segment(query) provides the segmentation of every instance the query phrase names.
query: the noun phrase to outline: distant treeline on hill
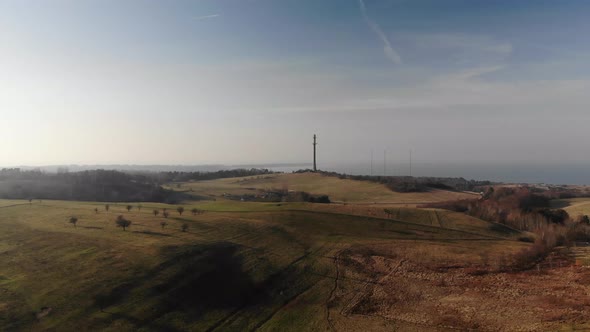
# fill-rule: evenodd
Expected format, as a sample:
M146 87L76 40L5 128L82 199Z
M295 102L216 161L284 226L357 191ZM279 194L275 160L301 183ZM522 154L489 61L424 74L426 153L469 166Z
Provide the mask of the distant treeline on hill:
M122 202L139 201L164 202L173 203L182 199L183 194L164 189L155 182L152 177L140 174L131 174L109 170L97 170L77 172L45 173L37 170L25 171L18 169L1 169L0 174L0 198L9 199L47 199Z
M247 169L225 170L213 172L177 172L143 173L139 172L129 173L112 170L91 170L76 172L63 171L56 173L49 173L38 170L22 170L18 168L0 169L0 198L7 199L46 199L69 200L115 202L155 202L176 203L187 198L187 194L162 188L163 183L213 179L268 174L273 173L265 169Z
M158 180L163 183L168 182L179 182L194 181L211 180L223 178L229 178L273 174L273 172L267 169L262 169L253 168L249 169L241 169L223 170L212 172L163 172L157 173Z
M435 189L441 189L455 191L480 191L481 187L495 184L489 181L485 181L467 180L463 178L426 177L394 176L379 176L357 175L351 175L322 171L321 174L327 176L334 176L343 179L348 179L374 182L383 184L393 191L398 192L426 192ZM301 170L300 172L307 172L311 170Z

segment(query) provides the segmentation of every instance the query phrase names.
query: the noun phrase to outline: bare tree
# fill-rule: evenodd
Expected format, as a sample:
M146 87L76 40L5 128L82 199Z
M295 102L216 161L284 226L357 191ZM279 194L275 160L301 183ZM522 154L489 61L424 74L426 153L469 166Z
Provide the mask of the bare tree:
M157 216L159 214L159 210L155 209L153 211L154 216Z
M119 215L116 220L116 223L117 227L122 227L125 232L126 228L130 226L131 225L131 221L124 218L124 216L120 215Z
M127 205L126 208L129 213L130 211L133 207L132 205L131 205Z
M98 212L98 208L95 208L94 210L97 215Z
M164 210L163 215L165 218L168 218L169 214L166 210L165 212Z
M178 211L179 215L183 215L182 214L184 211L184 207L178 207L176 210Z
M197 208L193 208L191 211L193 215L193 216L197 215L197 214L199 210Z
M142 206L143 205L139 204L137 206L138 211L141 211Z
M77 227L76 225L78 221L78 218L74 216L72 216L71 218L70 216L69 223L70 223L74 225L76 227Z
M32 203L33 199L31 198L28 200L30 205L32 205Z
M160 222L160 223L162 230L166 227L164 226L166 226L169 224L165 221L164 221Z
M387 215L388 218L392 218L391 217L393 213L394 212L390 209L384 209L384 211Z
M181 227L182 232L186 232L188 230L189 226L187 223L183 223Z
M109 204L105 204L105 210L108 212L110 208Z

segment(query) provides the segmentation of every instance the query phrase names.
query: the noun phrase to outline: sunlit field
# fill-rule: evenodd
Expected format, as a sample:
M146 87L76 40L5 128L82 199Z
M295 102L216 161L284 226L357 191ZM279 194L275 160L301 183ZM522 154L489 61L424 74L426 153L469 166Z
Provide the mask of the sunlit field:
M213 196L220 196L226 193L237 194L250 194L258 190L285 190L304 191L313 194L324 194L329 196L332 201L350 203L371 203L405 205L412 205L460 199L469 199L478 198L477 194L433 189L429 192L399 193L389 190L385 185L366 181L358 181L338 178L338 177L312 173L296 173L294 174L277 174L257 176L242 178L233 178L183 183L170 187L191 191L194 195Z
M392 215L385 214L382 207L364 204L260 203L232 201L218 196L216 200L190 201L177 205L147 203L109 204L92 202L38 201L0 201L0 316L0 330L62 330L151 331L318 330L399 329L419 331L432 328L482 328L516 330L531 327L555 329L580 321L565 315L566 310L588 319L584 309L589 297L580 294L589 275L569 266L535 272L504 273L498 270L511 255L530 245L516 240L522 233L506 227L449 211L403 207L391 208ZM233 179L185 184L213 197L248 179ZM132 224L124 230L114 222L120 214ZM536 307L546 301L556 315L548 315ZM573 283L562 285L561 273L570 273ZM575 292L579 305L571 309L569 297ZM319 194L336 189L316 187ZM539 286L554 284L538 295ZM358 186L343 182L340 186ZM460 311L467 306L474 311Z
M562 208L568 212L571 216L575 217L581 215L590 215L590 198L582 198L562 199L558 200L554 200L552 203L554 207L558 208Z

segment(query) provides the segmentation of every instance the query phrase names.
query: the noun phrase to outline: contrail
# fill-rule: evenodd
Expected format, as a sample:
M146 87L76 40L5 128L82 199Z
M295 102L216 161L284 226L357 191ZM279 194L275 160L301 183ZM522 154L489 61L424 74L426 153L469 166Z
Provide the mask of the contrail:
M209 15L197 17L193 18L196 20L204 20L209 19L216 18L220 16L219 14L212 14L214 15Z
M391 60L393 63L398 65L402 63L402 60L400 56L393 48L389 40L378 24L371 20L367 13L366 7L364 1L365 0L359 0L359 4L362 16L368 25L373 31L381 40L383 43L384 52L387 58Z

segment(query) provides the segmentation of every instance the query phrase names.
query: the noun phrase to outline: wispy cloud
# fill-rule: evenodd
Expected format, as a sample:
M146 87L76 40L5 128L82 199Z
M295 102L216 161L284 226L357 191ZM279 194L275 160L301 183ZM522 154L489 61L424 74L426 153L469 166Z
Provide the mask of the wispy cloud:
M389 40L386 35L377 23L372 20L369 16L367 12L364 0L359 0L359 4L362 15L367 24L371 29L383 43L383 47L385 56L395 64L401 64L402 62L401 56L394 50Z
M417 32L405 32L401 31L396 34L396 38L408 46L408 48L427 57L431 57L437 61L441 60L468 68L487 66L494 66L498 64L503 64L513 54L513 47L512 43L506 40L500 40L492 36L488 35L468 33L453 33L437 32L431 33Z
M218 14L211 14L213 15L208 15L196 17L193 19L198 20L204 20L216 18L220 17L220 15Z
M462 82L477 79L481 76L501 70L506 67L503 65L497 65L495 66L483 67L471 68L460 72L455 74L450 74L446 76L446 79L454 79Z

